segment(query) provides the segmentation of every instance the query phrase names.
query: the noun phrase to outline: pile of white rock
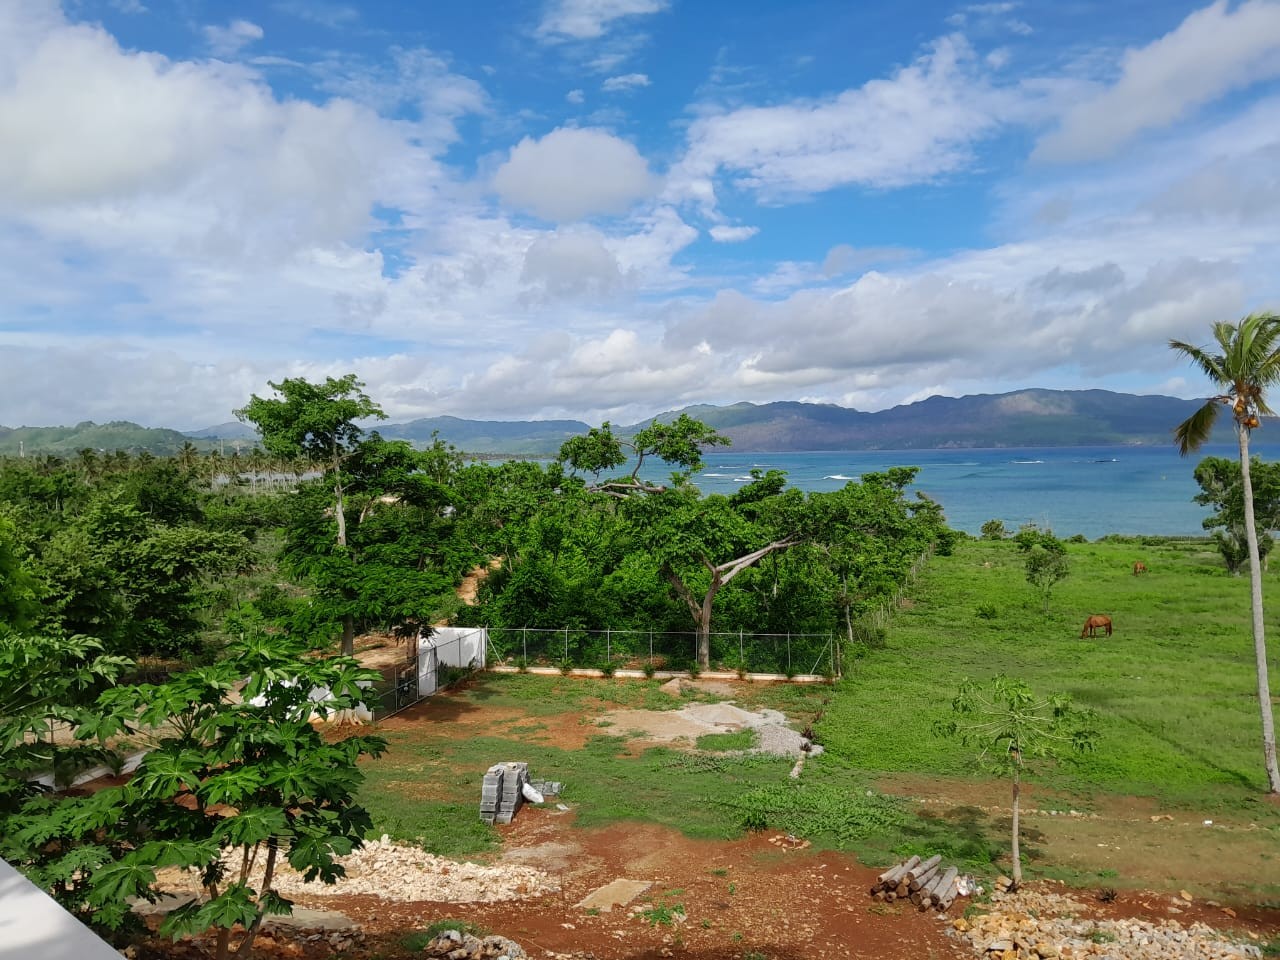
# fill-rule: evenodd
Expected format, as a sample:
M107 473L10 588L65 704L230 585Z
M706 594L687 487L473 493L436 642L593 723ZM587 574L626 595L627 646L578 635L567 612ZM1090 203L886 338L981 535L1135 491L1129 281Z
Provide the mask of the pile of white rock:
M433 855L415 847L395 843L385 834L378 840L367 841L362 848L339 860L347 874L334 884L304 883L300 875L287 869L277 874L272 886L286 896L305 894L325 896L370 894L393 901L480 902L508 901L557 891L560 885L545 872L532 867L513 864L490 866L454 861Z
M1258 945L1237 942L1199 921L1184 926L1175 919L1156 922L1137 919L1084 919L1088 911L1084 904L1068 896L1030 891L1024 888L1014 893L994 893L990 912L951 922L953 932L969 941L979 955L1000 960L1080 960L1087 957L1108 960L1236 960L1263 956Z

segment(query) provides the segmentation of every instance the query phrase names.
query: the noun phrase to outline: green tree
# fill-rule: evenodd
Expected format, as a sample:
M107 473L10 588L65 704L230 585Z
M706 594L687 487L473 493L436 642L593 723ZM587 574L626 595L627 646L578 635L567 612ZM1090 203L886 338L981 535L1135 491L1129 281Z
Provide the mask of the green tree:
M656 420L629 439L616 436L607 420L600 428L592 428L587 434L569 439L562 445L558 458L559 462L568 464L576 470L592 474L596 481L588 488L593 492L601 492L622 499L638 493L662 493L668 488L664 485L646 482L641 476L646 459L652 458L684 468L673 474L673 482L678 486L701 467L703 449L710 446L727 446L731 439L719 435L713 428L682 413L673 422L664 424ZM600 474L625 464L634 459L631 474L619 478L600 480Z
M343 464L358 451L364 432L356 421L369 418L385 419L385 414L363 391L364 384L353 373L340 378L327 378L323 384L313 384L301 378L287 378L280 383L268 382L279 396L264 399L252 394L249 404L234 412L240 421L253 423L260 433L265 447L273 455L284 457L305 457L321 469L332 492L332 519L336 527L335 542L340 553L348 547L345 490L347 479ZM342 653L349 655L354 651L354 613L348 612L343 615Z
M710 637L714 605L717 595L737 577L766 557L802 542L801 536L780 526L777 517L764 510L762 500L749 499L756 493L748 488L756 484L769 489L772 480L759 478L738 491L743 500L716 495L701 498L695 489L687 485L627 503L625 513L638 541L658 563L660 574L668 582L694 621L698 664L703 669L710 668Z
M1001 675L985 684L966 677L952 703L952 715L935 723L935 734L958 738L964 745L978 748L978 762L991 775L1010 778L1012 786L1012 814L1011 847L1013 880L1016 886L1022 882L1020 844L1020 794L1022 778L1032 772L1028 761L1045 758L1062 759L1071 754L1093 749L1099 736L1093 725L1097 718L1091 711L1076 709L1065 694L1037 698L1024 682Z
M1260 426L1260 416L1273 413L1267 402L1267 390L1280 381L1280 315L1256 312L1235 323L1221 321L1213 324L1214 347L1201 347L1171 339L1170 348L1185 356L1208 377L1219 392L1189 418L1175 428L1174 438L1183 456L1207 442L1222 407L1231 409L1238 444L1245 534L1250 567L1252 623L1264 758L1269 792L1280 793L1280 768L1277 764L1275 732L1269 685L1262 591L1262 576L1249 448L1252 431Z
M1057 583L1069 576L1069 566L1065 545L1048 531L1043 531L1030 526L1021 529L1013 539L1025 555L1025 574L1027 582L1031 584L1041 596L1043 613L1048 614L1052 591Z
M1007 531L1005 525L1002 520L997 518L986 521L982 525L980 531L980 537L984 540L1003 540L1007 535Z
M1207 457L1196 466L1194 476L1202 491L1193 498L1196 503L1214 507L1215 511L1201 522L1203 527L1212 533L1229 572L1236 576L1248 561L1248 540L1244 525L1244 506L1243 485L1239 463L1225 457ZM1259 555L1264 565L1275 542L1269 532L1280 527L1280 463L1267 463L1255 456L1251 458L1250 471L1254 495L1254 508Z

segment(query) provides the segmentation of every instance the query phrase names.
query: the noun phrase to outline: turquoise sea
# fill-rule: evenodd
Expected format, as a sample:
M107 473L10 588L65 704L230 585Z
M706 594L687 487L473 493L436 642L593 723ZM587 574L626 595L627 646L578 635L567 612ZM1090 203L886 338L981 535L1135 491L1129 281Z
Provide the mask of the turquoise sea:
M1108 534L1205 535L1201 522L1209 511L1191 501L1199 489L1192 476L1196 464L1206 456L1238 457L1235 444L1207 446L1183 459L1174 447L1072 447L891 451L758 453L716 451L705 454L703 470L693 478L703 493L731 493L748 480L751 468L784 470L791 484L805 491L830 491L863 474L898 466L919 466L915 488L941 503L950 526L976 535L985 521L998 517L1011 529L1031 521L1065 538L1078 533L1092 539ZM1280 456L1280 446L1253 444L1252 451L1268 462Z

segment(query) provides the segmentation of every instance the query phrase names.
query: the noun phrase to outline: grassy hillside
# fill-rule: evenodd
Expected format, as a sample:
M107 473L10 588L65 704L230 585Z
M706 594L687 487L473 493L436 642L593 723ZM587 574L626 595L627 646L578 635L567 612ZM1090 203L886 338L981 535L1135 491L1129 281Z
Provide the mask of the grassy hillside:
M1212 547L1202 540L1152 544L1106 542L1069 545L1071 575L1057 587L1047 617L1024 578L1021 556L1013 542L963 543L952 557L935 558L894 618L885 646L857 663L827 712L818 733L833 751L875 771L961 776L972 771L965 751L931 735L930 723L946 714L960 678L1005 673L1026 680L1037 693L1064 692L1100 712L1102 739L1096 752L1075 765L1049 771L1048 783L1086 798L1095 789L1158 797L1164 802L1204 808L1250 803L1265 790L1247 580L1228 576ZM1113 616L1115 635L1084 640L1078 635L1086 617L1096 612ZM1265 592L1274 609L1280 602L1280 587L1274 572L1266 577ZM1145 560L1151 573L1134 577L1132 563ZM1271 649L1280 650L1280 634Z

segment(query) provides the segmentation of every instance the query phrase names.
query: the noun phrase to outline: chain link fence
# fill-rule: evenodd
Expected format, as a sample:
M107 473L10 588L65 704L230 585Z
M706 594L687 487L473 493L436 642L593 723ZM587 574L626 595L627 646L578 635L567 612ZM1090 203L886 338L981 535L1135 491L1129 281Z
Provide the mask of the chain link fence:
M650 630L592 630L577 628L492 628L488 628L489 662L518 666L554 666L560 668L596 668L611 672L618 669L687 671L698 666L697 633ZM808 675L837 676L841 673L839 641L830 633L740 633L714 632L710 635L710 668L715 671L780 674L785 676Z

